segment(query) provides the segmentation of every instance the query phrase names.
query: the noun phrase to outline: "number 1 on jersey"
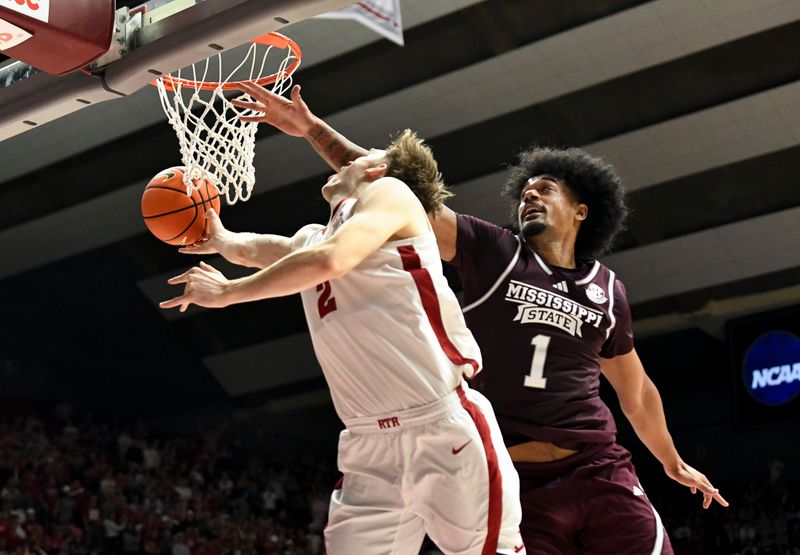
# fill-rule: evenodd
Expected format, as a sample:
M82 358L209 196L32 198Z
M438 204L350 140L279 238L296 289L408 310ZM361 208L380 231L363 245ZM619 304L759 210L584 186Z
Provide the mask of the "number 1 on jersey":
M545 389L547 380L544 376L544 369L545 361L550 340L550 336L540 334L533 337L531 343L534 348L530 371L525 377L524 382L525 387Z

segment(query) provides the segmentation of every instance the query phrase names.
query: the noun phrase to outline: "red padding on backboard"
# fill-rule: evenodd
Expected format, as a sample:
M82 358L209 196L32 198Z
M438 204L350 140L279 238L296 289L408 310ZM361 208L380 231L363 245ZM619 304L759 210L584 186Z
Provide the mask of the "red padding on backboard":
M104 54L109 49L114 31L115 0L4 0L0 5L0 19L29 33L31 37L15 46L2 50L2 54L21 61L51 74L62 75L82 67Z

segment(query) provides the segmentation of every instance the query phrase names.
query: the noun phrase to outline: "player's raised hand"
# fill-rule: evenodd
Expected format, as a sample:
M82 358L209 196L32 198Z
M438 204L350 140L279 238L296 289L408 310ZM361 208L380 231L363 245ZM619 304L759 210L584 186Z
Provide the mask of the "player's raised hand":
M182 313L192 304L208 308L221 308L227 306L227 298L230 282L223 274L205 262L201 262L199 266L194 267L180 275L170 278L167 282L172 285L185 284L183 294L158 304L163 309L178 307Z
M241 83L238 88L256 100L254 102L237 99L231 101L235 107L261 112L261 115L240 116L241 120L247 122L258 122L269 123L290 136L303 137L307 133L314 123L314 116L300 95L301 85L294 85L290 93L291 101L258 85L250 83Z
M708 509L714 500L724 507L728 507L729 503L721 496L718 489L713 486L705 475L695 469L681 460L676 466L670 467L665 466L664 469L668 476L679 483L690 488L690 491L694 494L700 491L703 495L703 508Z
M206 213L206 233L200 241L192 245L186 246L179 249L180 253L201 255L219 253L225 255L226 248L231 245L233 234L225 228L216 212L210 208Z

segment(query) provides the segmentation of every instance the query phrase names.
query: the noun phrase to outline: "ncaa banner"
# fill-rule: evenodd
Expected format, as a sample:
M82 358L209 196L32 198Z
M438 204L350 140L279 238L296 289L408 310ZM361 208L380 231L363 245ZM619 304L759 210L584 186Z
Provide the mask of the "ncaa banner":
M400 46L404 45L402 24L399 0L361 0L350 6L331 12L316 17L326 19L349 19L357 21Z

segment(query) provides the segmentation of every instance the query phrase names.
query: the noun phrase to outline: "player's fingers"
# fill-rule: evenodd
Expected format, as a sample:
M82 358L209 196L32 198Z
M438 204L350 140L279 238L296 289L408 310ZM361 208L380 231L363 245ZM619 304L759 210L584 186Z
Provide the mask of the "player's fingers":
M252 92L261 93L267 90L257 84L245 81L243 82L237 83L237 89L247 92Z
M183 297L182 295L159 303L160 308L166 309L169 308L173 308L182 305L183 301Z
M198 243L188 246L179 248L178 252L185 254L206 254L211 251L205 246L205 241Z
M267 107L266 103L259 102L245 101L237 99L232 99L230 103L239 108L265 112Z
M198 269L197 267L193 267L183 273L167 280L167 284L173 284L187 283L190 276L197 273Z
M221 272L209 264L201 260L200 265L203 270L217 274L221 274Z
M240 115L239 120L243 122L256 122L260 123L265 120L263 120L263 116L241 116Z
M705 494L712 495L718 493L718 489L713 486L709 480L704 474L695 471L693 478L694 483L693 486L698 489Z
M728 507L730 505L729 504L718 492L712 495L713 499L717 501L718 503L724 507Z
M272 100L280 98L279 96L264 88L259 85L248 83L241 83L238 87L239 89L262 102L266 103Z
M705 493L709 494L713 494L718 492L717 488L715 488L707 479L700 480L699 489Z
M214 209L210 208L206 213L206 218L210 229L212 233L220 230L225 229L218 215Z
M708 509L711 504L713 500L713 496L709 494L704 494L703 503L703 507L704 509Z
M168 279L167 282L168 284L173 285L184 283L188 282L188 278L189 272L185 272L185 273Z
M694 486L690 486L690 490L692 494L696 494L697 490L698 489Z
M237 84L236 88L241 91L255 98L259 95L260 97L260 90L257 90L249 83L242 82ZM262 87L257 87L260 89Z
M290 97L294 103L295 102L305 105L300 93L301 91L301 85L295 84L291 90Z

